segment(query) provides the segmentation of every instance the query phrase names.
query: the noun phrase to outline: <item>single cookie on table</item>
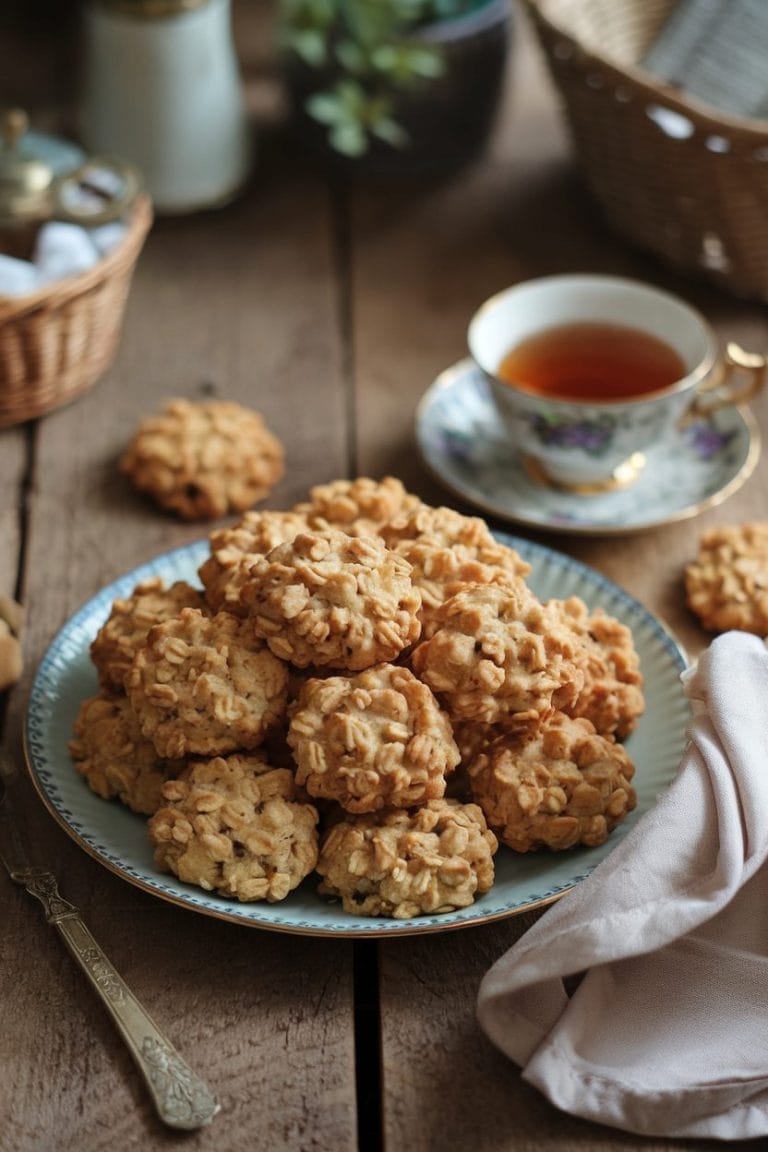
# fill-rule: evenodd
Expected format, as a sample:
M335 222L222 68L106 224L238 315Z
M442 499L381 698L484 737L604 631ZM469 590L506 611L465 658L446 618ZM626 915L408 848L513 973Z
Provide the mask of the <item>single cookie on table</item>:
M344 910L354 915L381 916L406 919L421 915L444 913L467 907L491 888L494 878L494 857L498 844L478 806L440 798L410 811L389 809L373 814L348 816L332 825L323 837L317 869L322 878L320 894L341 898Z
M90 647L91 658L98 672L100 682L104 687L119 691L124 690L124 680L138 650L144 643L151 627L175 616L185 607L204 610L205 604L201 591L180 580L167 588L162 579L156 576L138 584L129 597L117 599L113 602L108 618L99 630Z
M315 868L318 852L317 813L313 806L298 800L293 775L288 769L273 768L259 756L238 754L190 764L180 777L164 786L163 802L149 822L149 835L158 868L175 874L180 880L243 902L266 900L271 903L282 900Z
M119 464L137 489L149 495L163 508L187 520L206 520L245 510L266 496L284 473L284 453L282 444L269 430L260 414L233 402L223 401L195 402L179 399L169 402L161 413L142 420Z
M542 605L521 580L513 585L471 585L454 595L438 612L438 627L431 638L418 645L409 659L416 675L431 687L455 724L466 721L501 725L507 728L536 726L541 715L574 700L583 686L584 677L574 658L578 642L573 630L561 623L554 612Z
M198 571L204 590L206 602L213 612L225 610L241 616L246 614L246 609L241 602L240 595L243 585L247 581L252 564L279 544L290 541L300 532L308 529L307 518L297 512L265 511L247 511L235 525L214 532L209 536L210 554Z
M311 488L309 501L297 505L294 511L307 516L311 527L320 528L327 526L335 527L353 536L378 535L382 527L394 516L421 505L420 499L407 491L400 480L391 476L386 476L379 482L368 477L359 477L353 480L342 479Z
M604 843L613 829L636 805L636 796L631 783L635 767L621 744L598 734L591 723L583 718L574 719L557 712L542 720L538 734L532 738L501 735L468 766L473 796L500 841L520 853L541 848L563 851L579 844L592 847Z
M447 775L458 765L459 755L449 722L429 688L414 677L408 669L384 663L350 677L336 676L321 680L311 679L302 688L290 724L287 738L297 764L296 782L305 786L311 796L337 801L345 810L354 813L373 812L385 807L405 808L444 796Z
M634 729L645 708L643 685L644 681L631 630L600 608L592 612L580 598L572 597L564 601L551 600L547 603L579 637L580 642L574 660L584 673L584 685L575 700L563 709L570 716L588 718L601 735L612 735L623 741Z
M311 665L358 671L378 663L393 660L420 636L418 615L421 599L410 578L410 564L392 552L376 537L351 537L335 528L319 532L306 532L277 547L253 564L241 595L255 634L263 638L276 656L301 668Z
M0 693L17 683L21 676L23 667L21 636L24 627L25 611L21 604L9 596L0 595Z
M73 737L68 746L76 769L95 793L106 800L116 798L136 813L152 815L162 801L162 788L169 778L175 777L185 767L185 762L160 758L153 744L142 735L138 721L126 697L122 695L110 694L102 690L99 694L82 702L73 727Z
M685 572L685 586L688 607L699 619L704 629L713 632L740 630L763 636L768 635L768 522L757 521L738 525L722 525L704 532L700 539L697 559L688 565Z
M151 739L160 755L177 758L190 754L211 756L256 748L263 740L268 729L285 715L289 671L260 640L255 639L247 623L224 611L211 618L194 609L183 609L177 617L153 627L126 677L125 687L144 735Z

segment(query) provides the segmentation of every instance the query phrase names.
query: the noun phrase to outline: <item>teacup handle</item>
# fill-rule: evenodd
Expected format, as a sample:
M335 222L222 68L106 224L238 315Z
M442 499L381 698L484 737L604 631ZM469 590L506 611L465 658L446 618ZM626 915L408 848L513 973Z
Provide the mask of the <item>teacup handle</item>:
M699 393L686 414L685 421L709 416L721 409L728 406L745 404L759 393L765 382L768 359L762 354L748 352L734 342L729 342L718 369L707 382L700 386Z

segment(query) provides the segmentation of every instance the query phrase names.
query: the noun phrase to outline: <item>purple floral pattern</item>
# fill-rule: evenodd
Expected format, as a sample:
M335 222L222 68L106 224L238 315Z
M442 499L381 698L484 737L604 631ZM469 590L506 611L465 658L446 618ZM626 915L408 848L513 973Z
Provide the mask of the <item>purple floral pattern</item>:
M529 422L532 433L543 446L567 449L579 449L593 457L598 457L610 447L617 423L611 417L605 416L592 420L584 419L576 420L560 419L541 412L530 415Z
M453 492L489 515L538 528L575 534L625 534L690 516L734 493L753 471L760 454L760 431L749 411L729 407L658 439L646 453L648 463L636 482L626 489L588 496L557 490L535 481L505 434L486 379L468 359L443 372L423 397L416 419L416 436L421 455L433 474ZM550 424L541 434L567 438L583 436L583 429L552 428ZM590 432L586 440L597 447L600 438Z

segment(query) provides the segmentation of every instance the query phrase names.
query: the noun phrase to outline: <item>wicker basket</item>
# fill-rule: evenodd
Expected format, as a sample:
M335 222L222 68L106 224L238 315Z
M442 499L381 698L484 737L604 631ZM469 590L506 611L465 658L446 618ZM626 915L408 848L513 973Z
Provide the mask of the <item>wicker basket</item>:
M134 268L152 221L151 201L143 194L134 206L125 236L115 249L88 271L52 284L35 293L19 298L0 297L0 428L31 420L67 403L92 387L112 363L120 335L124 310Z
M677 268L706 277L739 296L768 300L768 122L721 115L660 82L638 65L676 4L674 0L523 0L544 50L563 103L585 181L616 230Z

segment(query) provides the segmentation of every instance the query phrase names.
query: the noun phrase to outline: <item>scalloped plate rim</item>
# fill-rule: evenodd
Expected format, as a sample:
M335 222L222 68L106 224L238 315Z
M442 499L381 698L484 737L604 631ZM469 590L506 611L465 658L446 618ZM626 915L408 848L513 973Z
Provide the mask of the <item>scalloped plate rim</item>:
M500 920L552 903L586 877L650 805L658 791L671 781L685 738L689 713L678 678L687 661L685 651L669 629L632 596L596 570L549 547L497 531L497 538L517 548L535 566L531 582L536 585L536 562L562 579L567 576L577 591L603 592L610 602L609 611L642 627L637 650L654 656L670 681L664 692L677 685L674 719L667 736L679 745L667 752L668 762L655 791L600 849L577 849L567 854L535 854L519 859L505 849L507 868L546 862L542 874L559 874L561 861L574 861L562 881L528 885L523 896L512 897L507 883L500 882L466 909L407 920L353 917L313 893L318 909L308 916L291 912L291 900L304 890L305 899L309 880L280 904L239 904L180 882L116 851L109 823L132 821L137 828L143 819L114 802L107 802L94 795L76 774L65 748L55 754L45 746L54 736L54 720L68 732L82 694L74 695L73 680L91 677L93 692L97 686L87 647L115 598L128 594L139 581L155 574L167 579L194 579L196 567L207 554L207 539L183 545L143 563L104 587L74 612L52 639L37 669L30 693L23 735L25 759L32 782L47 810L78 846L113 873L143 890L182 908L248 926L312 936L387 937L449 931ZM96 824L106 825L106 832L82 817L90 809L99 814ZM637 729L650 731L653 721L648 711ZM74 644L75 657L67 656L66 648ZM104 822L99 816L102 810L112 816ZM77 803L65 802L73 794Z

